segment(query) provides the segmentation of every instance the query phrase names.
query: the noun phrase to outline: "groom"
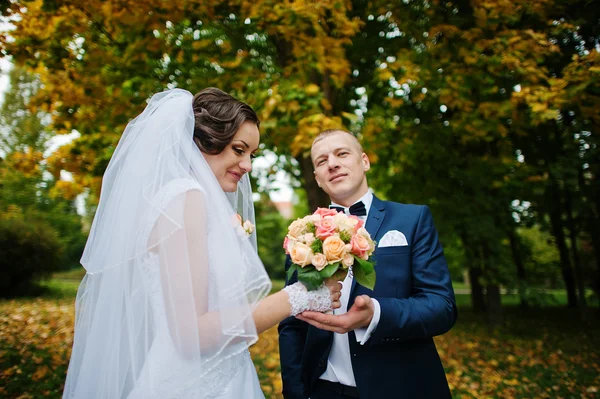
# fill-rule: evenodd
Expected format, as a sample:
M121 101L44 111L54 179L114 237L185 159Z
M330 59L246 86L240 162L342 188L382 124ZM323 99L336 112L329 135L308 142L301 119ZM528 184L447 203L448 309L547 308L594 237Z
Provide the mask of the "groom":
M344 281L342 292L342 307L332 315L310 312L286 319L279 324L279 338L284 399L310 399L350 398L373 399L402 398L450 398L451 396L442 365L432 338L446 332L454 325L457 315L455 299L448 269L430 211L426 206L409 205L379 200L369 191L366 176L370 163L359 142L351 133L339 130L329 130L320 134L312 144L311 154L317 184L331 197L332 206L347 213L351 213L366 221L366 228L377 244L374 256L377 282L373 291L356 284L349 274ZM288 256L286 271L291 264Z

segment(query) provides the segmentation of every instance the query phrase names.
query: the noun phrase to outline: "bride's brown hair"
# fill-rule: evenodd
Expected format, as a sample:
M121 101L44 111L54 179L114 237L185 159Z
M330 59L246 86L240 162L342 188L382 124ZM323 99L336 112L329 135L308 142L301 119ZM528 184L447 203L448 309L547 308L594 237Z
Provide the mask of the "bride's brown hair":
M260 121L255 111L247 104L239 100L217 88L206 88L196 94L193 100L193 108L195 121L194 132L194 140L196 144L202 152L213 155L221 153L230 142L243 123L250 122L260 125Z

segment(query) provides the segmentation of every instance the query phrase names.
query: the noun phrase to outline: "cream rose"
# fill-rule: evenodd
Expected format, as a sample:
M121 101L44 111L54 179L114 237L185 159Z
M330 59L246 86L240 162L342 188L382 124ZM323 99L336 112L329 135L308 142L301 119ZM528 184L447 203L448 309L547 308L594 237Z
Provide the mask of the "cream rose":
M341 261L346 253L346 246L344 242L340 239L338 235L334 235L325 239L323 243L323 253L326 257L329 263L330 264Z
M357 226L359 219L349 217L342 213L337 213L333 218L334 223L338 227L340 231L344 231L350 234L353 234L355 230L355 226Z
M243 223L243 227L245 231L248 235L250 235L252 234L254 230L254 225L249 221L251 220L247 220Z
M342 265L347 268L353 265L354 261L354 257L352 254L348 253L346 254L345 254L342 261Z
M303 233L307 226L307 222L303 219L297 219L291 223L288 229L289 233L291 237L296 238L303 234Z
M307 233L298 237L298 241L302 242L309 246L315 241L315 235L312 233Z
M320 271L323 270L328 263L325 255L320 253L318 253L313 256L311 264L315 266L316 270Z
M321 220L322 219L321 215L315 214L307 216L308 220L314 223Z
M303 267L310 264L314 255L311 249L308 245L298 242L293 244L290 250L290 256L293 263Z

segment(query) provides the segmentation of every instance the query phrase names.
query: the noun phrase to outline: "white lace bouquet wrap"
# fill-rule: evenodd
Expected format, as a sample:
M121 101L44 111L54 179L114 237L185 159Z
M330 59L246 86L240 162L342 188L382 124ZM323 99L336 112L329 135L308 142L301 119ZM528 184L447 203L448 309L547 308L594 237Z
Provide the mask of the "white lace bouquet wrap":
M307 289L302 283L298 282L287 286L283 290L287 292L289 296L289 302L291 306L290 316L295 316L305 311L325 312L332 309L332 304L330 290L325 284L321 285L317 290L309 291Z

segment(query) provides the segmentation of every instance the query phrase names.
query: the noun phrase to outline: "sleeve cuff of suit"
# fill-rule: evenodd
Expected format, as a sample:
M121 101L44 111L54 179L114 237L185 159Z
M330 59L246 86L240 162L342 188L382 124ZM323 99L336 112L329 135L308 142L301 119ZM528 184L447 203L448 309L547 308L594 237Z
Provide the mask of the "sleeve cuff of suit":
M371 297L374 307L374 313L371 322L368 327L363 327L355 330L355 334L357 342L358 342L363 346L369 339L374 330L376 329L379 322L380 318L381 311L379 302L375 299Z

